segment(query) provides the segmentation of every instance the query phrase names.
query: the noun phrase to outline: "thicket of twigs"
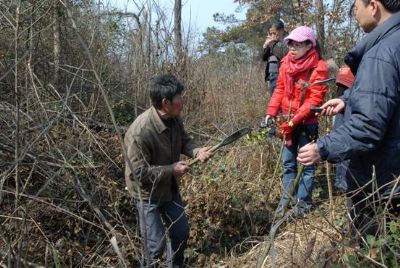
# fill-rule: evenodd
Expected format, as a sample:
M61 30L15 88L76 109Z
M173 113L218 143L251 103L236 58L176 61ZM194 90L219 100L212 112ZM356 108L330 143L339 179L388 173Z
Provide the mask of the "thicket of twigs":
M185 85L188 102L184 112L187 129L201 144L212 144L233 131L246 126L253 126L253 133L248 137L221 150L207 164L198 164L180 182L191 224L190 244L186 253L188 265L195 267L254 267L257 255L270 228L272 213L280 194L279 177L282 168L276 164L281 144L279 140L265 139L265 135L258 128L267 101L266 86L263 80L263 69L257 54L232 46L221 53L198 57L192 50L192 34L187 32L185 56L178 61L174 57L173 37L168 16L157 4L138 5L138 14L123 13L90 1L13 1L0 4L0 54L2 58L0 65L0 121L0 264L9 267L74 267L89 266L94 267L137 266L141 253L141 241L138 233L136 212L125 189L123 174L124 163L120 138L134 117L148 107L147 81L155 74L168 72L177 75ZM334 196L329 206L326 179L329 169L321 164L315 194L317 208L313 214L305 219L287 224L276 239L276 264L300 266L321 264L328 268L331 263L344 263L343 255L354 252L340 231L345 219L342 196ZM329 122L323 122L322 133L329 127Z

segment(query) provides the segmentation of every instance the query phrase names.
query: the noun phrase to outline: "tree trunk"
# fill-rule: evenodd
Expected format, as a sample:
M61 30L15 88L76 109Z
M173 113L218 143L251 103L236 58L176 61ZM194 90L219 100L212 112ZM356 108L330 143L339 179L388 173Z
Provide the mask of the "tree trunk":
M60 41L59 21L58 10L58 5L59 1L58 0L54 0L53 3L53 49L54 63L53 84L57 91L58 89L59 80L60 60L60 52L61 48Z
M15 169L15 209L19 208L18 207L19 194L20 190L19 188L20 180L20 170L19 166L20 158L20 102L20 93L18 80L19 76L19 71L18 64L19 58L18 49L19 45L20 25L20 14L21 2L18 2L16 9L15 24L15 30L14 35L15 39L14 48L15 57L14 61L15 65L14 74L14 83L15 105L15 120L16 124L15 131L15 162L16 160ZM19 259L17 259L17 266L19 266Z
M182 4L181 0L175 0L174 15L174 26L175 44L175 48L177 61L180 63L182 62L183 51L182 48L182 41L181 22L181 14Z
M317 35L317 39L320 45L321 51L323 54L325 51L325 23L324 18L325 12L323 0L316 0L315 7L316 5L316 19Z

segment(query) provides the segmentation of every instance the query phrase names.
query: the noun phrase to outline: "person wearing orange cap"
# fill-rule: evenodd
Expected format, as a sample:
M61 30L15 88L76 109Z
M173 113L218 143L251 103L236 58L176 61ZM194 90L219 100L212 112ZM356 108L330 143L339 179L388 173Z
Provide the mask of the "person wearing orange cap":
M353 85L355 78L349 66L345 64L339 70L336 77L337 92L336 95L337 98L341 97L344 94L345 90L350 89ZM335 187L341 191L346 192L348 188L346 180L346 176L348 161L344 161L336 164ZM334 122L333 129L337 129L339 127L343 124L344 114L339 112L334 118Z
M347 89L351 88L353 85L355 77L354 76L349 66L345 64L340 68L336 77L336 85L338 86L337 97L343 95L344 91Z

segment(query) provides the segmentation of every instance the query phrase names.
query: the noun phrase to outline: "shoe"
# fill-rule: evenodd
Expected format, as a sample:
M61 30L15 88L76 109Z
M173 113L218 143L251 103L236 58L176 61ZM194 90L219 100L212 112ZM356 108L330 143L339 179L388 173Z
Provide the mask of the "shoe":
M305 217L306 214L310 213L312 205L311 204L307 204L306 202L299 200L299 202L293 207L292 212L292 217L297 218L301 218Z
M288 204L289 200L286 198L282 197L280 201L279 202L278 206L274 212L276 216L277 217L279 218L283 216L285 211L286 211L290 208L290 204ZM286 210L285 208L286 205Z
M284 216L284 205L278 205L277 209L274 212L276 218L280 218Z

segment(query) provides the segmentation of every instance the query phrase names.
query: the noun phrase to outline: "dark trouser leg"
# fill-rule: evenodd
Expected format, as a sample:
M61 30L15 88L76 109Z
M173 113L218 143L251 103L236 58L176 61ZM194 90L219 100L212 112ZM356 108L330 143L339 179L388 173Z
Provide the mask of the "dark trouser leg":
M372 194L368 199L364 193L360 193L355 195L348 198L347 203L349 211L351 223L351 227L354 228L352 233L358 233L362 236L372 235L376 235L378 231L379 222L379 218L377 212L379 209L378 204L373 205L373 201Z
M269 78L269 88L268 88L270 96L271 98L275 89L278 76L278 72L277 65L278 64L270 63L270 68ZM270 127L269 133L269 137L271 137L271 138L276 136L276 129L275 125L274 125Z
M276 87L276 86L278 75L279 70L278 69L278 64L276 63L271 62L270 64L269 62L269 92L271 97L273 93Z
M349 161L345 161L338 163L336 166L336 172L334 182L335 187L339 189L340 191L345 192L347 191L348 187L346 179L346 174L348 169L348 165ZM335 115L334 124L333 128L336 129L340 127L343 123L344 115L345 114L339 113Z
M136 202L136 206L139 212L140 229L142 238L146 240L147 244L147 248L145 248L149 256L148 260L143 257L141 267L155 267L154 263L161 257L164 251L165 245L165 237L164 224L162 223L160 211L159 206L157 203L147 201L143 201L143 205L144 215L142 216L140 211L141 207L139 202Z
M276 87L277 78L278 74L277 73L275 74L270 74L269 85L269 92L270 96L272 96L274 91Z
M182 201L180 195L176 195L171 202L167 202L163 204L162 209L162 215L168 231L171 243L172 250L173 254L172 261L174 267L183 267L184 257L184 251L186 248L187 242L189 235L189 226L188 221L186 215L184 211L184 206Z
M346 192L348 188L347 182L346 179L346 175L348 167L348 161L344 161L336 164L336 170L335 175L334 186L338 189L343 192Z

